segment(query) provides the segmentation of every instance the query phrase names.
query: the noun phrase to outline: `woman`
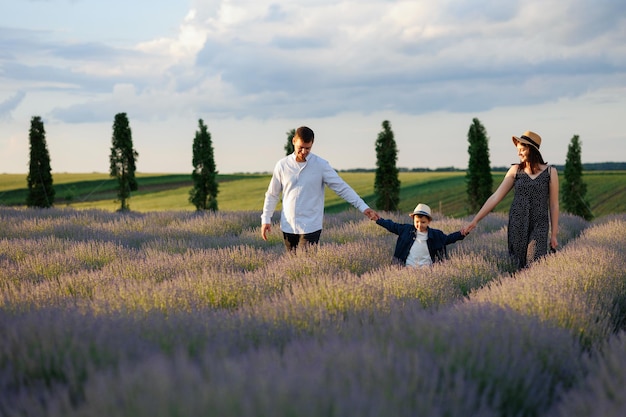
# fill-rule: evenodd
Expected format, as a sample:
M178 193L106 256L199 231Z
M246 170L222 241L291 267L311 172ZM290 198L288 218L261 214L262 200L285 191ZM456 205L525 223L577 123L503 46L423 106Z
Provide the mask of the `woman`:
M557 239L559 210L559 186L557 169L545 163L539 151L541 143L541 137L533 132L527 131L519 137L513 136L512 140L517 149L520 163L512 165L499 187L488 199L473 219L462 231L464 235L473 230L481 220L497 206L513 187L515 187L514 198L510 208L508 231L508 250L517 269L525 268L529 263L545 255L548 249L548 235L550 231L550 247L555 250L558 245Z

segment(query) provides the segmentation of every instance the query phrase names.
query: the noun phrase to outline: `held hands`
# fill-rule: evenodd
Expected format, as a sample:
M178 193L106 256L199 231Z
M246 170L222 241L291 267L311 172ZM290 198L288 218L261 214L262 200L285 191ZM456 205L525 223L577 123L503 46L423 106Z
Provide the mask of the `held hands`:
M373 210L370 208L368 208L362 213L366 216L371 220L374 221L378 220L380 217L377 212Z
M470 223L461 229L461 233L463 236L467 236L476 226L476 223L472 222Z

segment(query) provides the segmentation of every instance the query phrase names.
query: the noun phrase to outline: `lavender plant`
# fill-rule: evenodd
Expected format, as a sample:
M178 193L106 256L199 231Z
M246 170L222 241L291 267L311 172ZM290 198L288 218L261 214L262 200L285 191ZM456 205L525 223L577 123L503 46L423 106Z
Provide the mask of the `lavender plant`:
M608 341L597 353L586 358L583 362L588 374L573 388L565 394L562 400L556 404L553 410L549 411L546 415L556 417L578 417L597 416L616 417L626 415L626 337L622 331L618 335L611 337Z
M506 259L506 217L495 214L483 219L480 229L450 247L450 260L426 269L397 268L390 263L396 238L353 210L326 216L321 244L309 250L286 254L278 232L265 243L260 238L258 212L229 212L200 215L190 212L120 213L67 209L31 210L0 208L0 367L0 415L82 416L259 415L338 415L529 416L588 415L584 403L572 399L584 391L586 400L601 402L609 414L623 408L611 394L620 392L619 356L624 343L610 342L626 321L626 217L617 215L589 222L563 214L559 239L563 249L511 276ZM464 220L436 216L433 226L450 233L464 225ZM386 214L401 222L404 215Z
M548 321L570 330L584 345L591 346L604 340L617 328L623 325L624 309L624 294L626 294L626 251L618 235L626 233L626 225L623 221L608 223L587 229L580 238L558 253L544 258L535 267L522 271L513 277L501 279L498 284L477 290L470 295L470 299L475 302L501 305Z

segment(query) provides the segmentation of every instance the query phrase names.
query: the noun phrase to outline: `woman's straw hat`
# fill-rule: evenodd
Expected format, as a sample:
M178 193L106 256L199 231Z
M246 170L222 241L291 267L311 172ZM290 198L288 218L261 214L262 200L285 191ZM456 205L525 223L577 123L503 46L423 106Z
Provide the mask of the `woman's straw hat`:
M517 146L517 142L525 143L539 150L542 141L541 136L531 131L527 131L519 137L512 136L513 143Z

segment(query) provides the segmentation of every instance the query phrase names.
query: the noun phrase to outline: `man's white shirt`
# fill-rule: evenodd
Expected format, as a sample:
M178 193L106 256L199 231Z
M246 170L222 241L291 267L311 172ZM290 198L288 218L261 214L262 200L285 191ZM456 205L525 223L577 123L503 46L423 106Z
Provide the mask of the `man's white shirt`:
M294 153L283 158L276 163L270 183L267 190L261 220L261 224L270 224L272 216L282 194L282 207L280 225L282 232L300 234L310 233L322 229L324 209L324 186L328 186L334 192L362 212L370 208L358 195L338 174L326 160L314 154L308 154L306 162L297 162Z

